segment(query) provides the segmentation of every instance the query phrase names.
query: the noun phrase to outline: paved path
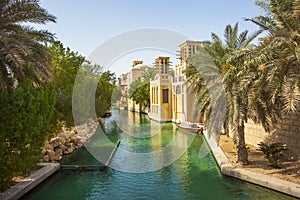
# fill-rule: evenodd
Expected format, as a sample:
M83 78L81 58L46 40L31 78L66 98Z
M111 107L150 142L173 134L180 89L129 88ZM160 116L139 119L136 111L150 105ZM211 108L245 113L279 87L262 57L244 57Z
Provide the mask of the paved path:
M213 137L209 137L209 136L205 130L203 134L207 142L210 147L219 167L222 173L222 174L230 176L258 185L277 191L290 195L295 197L300 198L300 185L298 184L287 181L274 177L250 171L233 166L227 158L222 150L217 144Z

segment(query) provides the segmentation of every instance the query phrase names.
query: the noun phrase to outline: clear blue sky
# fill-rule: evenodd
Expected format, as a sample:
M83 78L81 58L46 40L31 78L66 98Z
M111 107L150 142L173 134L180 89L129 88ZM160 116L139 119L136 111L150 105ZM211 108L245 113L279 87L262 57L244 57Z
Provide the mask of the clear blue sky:
M148 27L155 27L173 30L182 33L195 40L209 40L212 31L222 37L226 25L239 22L241 30L247 29L253 32L258 28L250 22L246 22L242 19L249 17L253 17L263 12L255 5L252 0L163 0L82 0L41 0L41 5L58 18L56 24L50 23L43 27L55 33L58 39L62 41L67 46L85 56L88 56L97 46L116 35L134 29Z

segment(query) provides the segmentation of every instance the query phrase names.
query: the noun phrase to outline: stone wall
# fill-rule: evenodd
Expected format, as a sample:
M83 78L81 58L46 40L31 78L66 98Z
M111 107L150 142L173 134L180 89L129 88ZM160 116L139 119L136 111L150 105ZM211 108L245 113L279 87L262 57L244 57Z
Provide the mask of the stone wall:
M275 129L269 133L265 132L261 125L255 124L250 120L248 122L245 126L245 134L246 144L250 144L255 146L262 141L268 143L272 143L277 142L286 143L289 150L285 153L285 157L296 160L300 159L300 112L297 113L291 114L284 116L281 122L277 124Z
M64 128L59 132L54 135L56 136L52 138L45 142L45 144L42 151L43 157L43 162L57 162L62 159L63 155L67 155L70 154L80 147L95 133L99 123L96 121L91 120L91 121L81 125L75 127L70 129Z
M245 124L245 138L246 144L250 144L257 147L259 146L257 144L263 141L265 141L265 138L270 134L266 132L265 132L263 128L260 124L255 124L252 120L248 120L248 123Z

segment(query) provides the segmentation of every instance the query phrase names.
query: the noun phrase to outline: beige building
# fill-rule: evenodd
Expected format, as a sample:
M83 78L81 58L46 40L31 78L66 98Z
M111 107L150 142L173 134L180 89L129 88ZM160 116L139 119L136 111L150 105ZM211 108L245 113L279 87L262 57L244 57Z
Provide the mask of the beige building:
M183 73L186 68L187 64L187 59L195 54L201 45L201 41L186 41L179 45L180 51L179 57L180 63L175 66L175 75L172 84L172 105L173 109L172 116L172 122L181 122L185 121L192 122L199 122L199 119L196 119L193 117L194 113L195 94L191 87L189 87L189 83L186 81L186 77L184 73Z
M138 80L140 77L141 79L145 71L147 71L150 67L142 63L144 62L140 60L135 60L132 62L132 66L130 70L130 71L127 76L128 86L128 90L129 88L131 83ZM144 108L143 108L133 100L132 99L128 99L128 110L136 112L142 112Z
M197 41L186 41L179 45L180 51L179 57L180 63L174 67L174 78L170 74L170 62L169 57L158 57L155 61L155 66L157 70L157 74L154 79L150 81L150 108L149 117L154 120L161 122L171 121L176 122L182 122L186 121L191 122L199 122L200 120L193 117L194 112L195 96L194 92L189 89L190 88L184 73L183 73L187 66L187 61L190 56L193 56L201 45L201 42ZM266 133L261 125L262 124L256 124L250 120L245 125L245 137L246 143L256 146L259 142L263 141L268 143L281 142L286 143L288 147L288 151L285 152L287 158L297 160L300 158L300 142L299 137L300 125L300 112L296 112L283 117L283 121L276 125L274 130L270 133ZM160 128L154 127L155 130Z
M157 74L155 77L155 79L150 82L150 94L151 98L150 103L150 112L149 114L150 118L160 122L172 121L175 122L199 122L199 118L194 119L194 109L195 95L192 89L186 80L185 74L183 73L187 65L187 59L196 53L202 42L196 41L186 41L179 45L180 51L179 57L180 63L175 66L175 73L173 78L170 74L170 62L169 57L160 57L156 58L155 63L157 70Z
M179 43L180 52L179 50L180 54L179 55L180 63L185 63L189 57L193 56L197 51L201 45L201 43L200 41L196 41L188 40L184 42L180 44Z
M118 79L119 87L120 85L121 93L122 95L120 99L117 103L118 107L119 105L120 110L124 110L128 109L128 101L127 97L128 91L128 74L130 73L125 73L127 74L122 74Z
M150 81L150 110L149 115L150 119L157 120L155 121L163 122L172 121L172 111L171 86L172 78L170 75L170 57L159 57L155 59L156 75L154 79Z

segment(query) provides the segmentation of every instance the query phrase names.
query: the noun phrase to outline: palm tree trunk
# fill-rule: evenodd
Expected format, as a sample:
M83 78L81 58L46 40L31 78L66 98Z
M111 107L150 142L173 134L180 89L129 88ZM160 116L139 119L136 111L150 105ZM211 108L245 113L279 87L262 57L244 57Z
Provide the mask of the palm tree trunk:
M227 116L224 121L224 126L223 124L224 130L224 131L227 137L228 136L229 138L229 124Z
M244 121L242 121L240 126L239 124L238 127L238 162L243 164L244 165L249 164L248 157L248 153L246 147L244 133Z

